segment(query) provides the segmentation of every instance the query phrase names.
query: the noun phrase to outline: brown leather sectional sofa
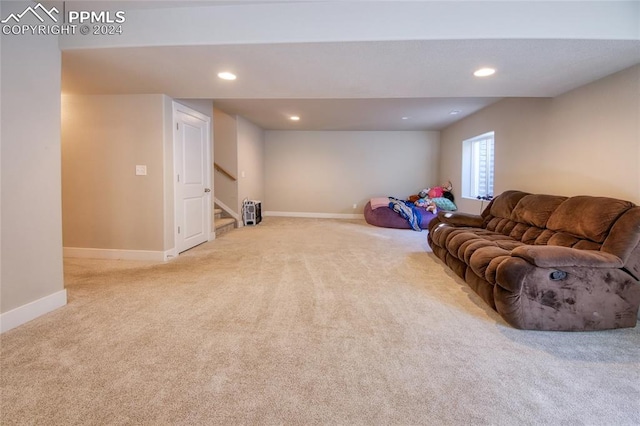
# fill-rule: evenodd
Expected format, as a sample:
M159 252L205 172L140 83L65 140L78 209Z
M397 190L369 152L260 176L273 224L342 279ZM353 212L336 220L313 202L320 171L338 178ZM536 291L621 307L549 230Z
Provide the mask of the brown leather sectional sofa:
M429 225L428 241L435 255L441 259L512 326L523 329L577 331L635 327L640 300L640 208L631 202L604 197L536 195L518 191L507 191L495 198L479 216L460 213L441 212Z

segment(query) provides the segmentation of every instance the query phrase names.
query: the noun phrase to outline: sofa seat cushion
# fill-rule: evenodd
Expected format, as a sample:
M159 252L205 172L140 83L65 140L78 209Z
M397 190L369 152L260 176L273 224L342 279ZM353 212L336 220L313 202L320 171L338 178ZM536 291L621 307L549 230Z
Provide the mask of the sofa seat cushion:
M489 282L491 284L495 284L496 271L501 261L510 257L510 251L496 246L487 246L476 249L471 256L468 264L475 274Z
M491 260L485 270L485 277L486 281L495 285L497 281L497 270L501 263L511 258L511 255L501 255L491 259Z
M453 256L462 260L465 257L461 254L458 258L458 253L464 244L472 240L482 240L493 241L504 240L513 241L511 238L502 234L480 228L460 227L456 227L441 223L430 232L430 237L435 244L441 247L445 247Z
M436 247L441 247L452 257L466 264L479 277L494 285L496 281L496 271L501 261L509 258L512 250L526 244L503 233L481 228L467 227L457 227L444 223L440 223L432 230L430 237Z
M446 247L446 243L447 239L451 234L463 232L473 228L463 227L456 227L443 223L439 223L438 225L430 230L429 236L437 246L442 247Z
M452 255L461 260L464 260L464 252L469 243L472 243L478 241L484 242L486 240L478 236L472 229L464 231L450 233L446 241L446 248Z
M455 257L468 263L473 252L481 247L497 247L509 252L515 248L524 244L512 238L499 233L476 228L468 228L456 230L447 233L447 237L444 245L449 253Z

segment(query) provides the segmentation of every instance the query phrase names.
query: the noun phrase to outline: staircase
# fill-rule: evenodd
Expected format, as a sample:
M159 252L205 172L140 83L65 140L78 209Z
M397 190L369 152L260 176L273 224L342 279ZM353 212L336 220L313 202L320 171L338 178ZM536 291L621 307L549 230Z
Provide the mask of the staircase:
M235 219L231 217L224 217L223 214L224 214L223 210L219 208L214 208L214 221L216 238L232 230L237 227L237 223Z

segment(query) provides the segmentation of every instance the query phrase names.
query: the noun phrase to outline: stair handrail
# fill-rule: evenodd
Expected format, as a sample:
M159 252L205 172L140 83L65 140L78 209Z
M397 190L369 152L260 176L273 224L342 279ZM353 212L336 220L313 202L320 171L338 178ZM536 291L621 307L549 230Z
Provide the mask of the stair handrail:
M226 176L233 181L237 181L237 178L233 176L233 175L218 164L214 162L214 169L219 172Z

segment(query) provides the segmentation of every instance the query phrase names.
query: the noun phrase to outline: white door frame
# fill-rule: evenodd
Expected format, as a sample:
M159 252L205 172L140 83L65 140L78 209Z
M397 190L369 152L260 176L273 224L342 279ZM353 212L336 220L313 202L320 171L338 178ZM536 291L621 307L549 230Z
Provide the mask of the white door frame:
M178 239L179 235L177 222L179 204L181 200L178 199L178 192L176 188L177 184L176 161L178 157L176 154L178 131L178 113L184 113L200 120L206 123L206 133L205 171L204 169L206 186L212 190L206 194L206 225L205 230L209 242L215 238L211 228L212 208L213 193L211 175L212 160L211 133L211 117L205 115L173 100L173 113L172 117L173 135L173 183L174 205L174 245L176 254L179 254Z

